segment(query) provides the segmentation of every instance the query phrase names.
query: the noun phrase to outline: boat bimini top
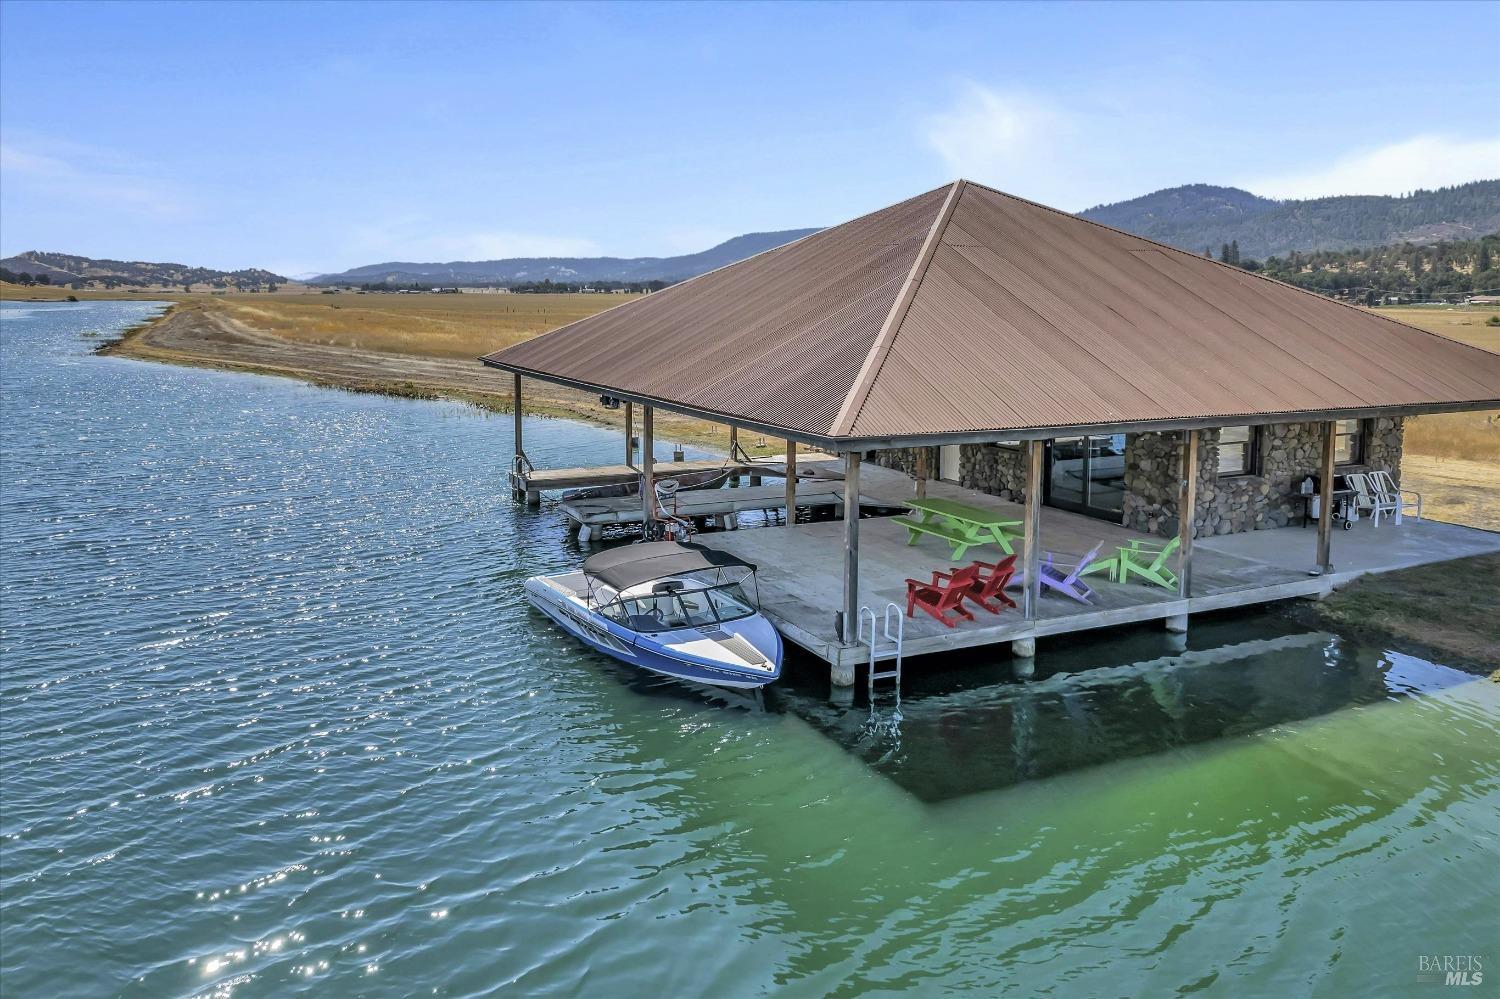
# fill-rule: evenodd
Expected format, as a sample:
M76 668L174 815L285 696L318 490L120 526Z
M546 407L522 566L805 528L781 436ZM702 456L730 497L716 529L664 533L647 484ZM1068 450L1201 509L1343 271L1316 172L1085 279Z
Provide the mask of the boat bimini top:
M588 603L594 610L619 624L637 632L654 632L692 628L715 628L721 623L755 615L758 598L753 601L743 592L742 583L749 578L754 586L755 565L729 554L694 543L667 541L623 546L593 555L581 567L588 583Z

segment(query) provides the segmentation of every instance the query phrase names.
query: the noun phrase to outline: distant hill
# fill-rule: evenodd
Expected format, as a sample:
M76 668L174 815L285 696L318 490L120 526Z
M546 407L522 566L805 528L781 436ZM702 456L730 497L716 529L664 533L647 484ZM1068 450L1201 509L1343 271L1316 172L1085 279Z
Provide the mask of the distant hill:
M180 287L187 285L207 285L213 287L255 288L288 282L286 278L265 270L249 269L230 272L172 263L131 262L38 251L30 251L0 260L0 268L8 273L4 280L11 280L11 275L38 278L45 275L51 285L62 285L80 282L107 286Z
M513 258L484 261L457 261L441 263L391 262L359 267L336 274L325 274L312 279L309 283L326 285L372 283L404 284L515 285L550 281L556 283L674 281L692 277L799 239L819 230L812 228L740 235L703 252L673 257L573 257Z
M1418 191L1406 196L1341 196L1299 201L1273 201L1236 188L1197 184L1167 189L1123 202L1091 208L1079 214L1085 218L1197 253L1211 247L1216 254L1224 243L1237 242L1242 257L1259 259L1298 251L1337 250L1401 243L1434 243L1441 240L1470 240L1500 230L1500 180L1487 180L1431 191Z

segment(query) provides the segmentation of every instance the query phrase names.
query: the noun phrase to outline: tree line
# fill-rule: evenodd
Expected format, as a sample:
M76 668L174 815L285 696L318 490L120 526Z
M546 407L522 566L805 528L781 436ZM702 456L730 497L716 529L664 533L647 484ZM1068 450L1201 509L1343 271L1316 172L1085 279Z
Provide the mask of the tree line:
M1216 254L1212 247L1205 247L1204 255L1243 269L1335 297L1361 301L1372 305L1392 296L1414 299L1456 298L1474 294L1500 294L1500 233L1472 240L1441 241L1424 245L1405 242L1362 249L1295 252L1258 261L1241 256L1237 240L1222 244Z
M40 285L46 286L51 284L51 276L45 273L34 275L28 272L15 272L0 266L0 281L27 286Z
M512 293L527 294L556 294L579 293L586 291L608 292L617 290L633 293L660 291L674 282L655 280L640 282L613 281L557 282L547 279L537 282L503 283L465 283L462 287L483 288L508 288ZM357 287L361 292L390 293L403 291L422 292L452 288L456 291L459 286L447 283L418 281L404 282L383 281L361 283ZM352 284L340 284L336 286L353 291L356 286Z

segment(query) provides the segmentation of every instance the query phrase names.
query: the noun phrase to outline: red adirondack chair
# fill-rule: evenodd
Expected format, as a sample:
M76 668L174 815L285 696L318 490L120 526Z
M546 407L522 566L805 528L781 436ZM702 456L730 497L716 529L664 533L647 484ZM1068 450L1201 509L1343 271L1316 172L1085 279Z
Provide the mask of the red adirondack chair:
M990 600L997 600L1005 606L1016 609L1017 603L1003 592L1014 575L1016 558L1013 554L998 563L990 563L979 561L974 562L971 567L976 570L976 578L966 595L971 600L990 613L999 614L1003 608L998 605L992 605Z
M947 572L934 571L930 583L907 577L907 617L913 617L915 608L920 608L948 627L953 628L960 618L972 621L974 617L963 605L964 599L979 582L979 569L973 565ZM949 610L958 617L948 617Z

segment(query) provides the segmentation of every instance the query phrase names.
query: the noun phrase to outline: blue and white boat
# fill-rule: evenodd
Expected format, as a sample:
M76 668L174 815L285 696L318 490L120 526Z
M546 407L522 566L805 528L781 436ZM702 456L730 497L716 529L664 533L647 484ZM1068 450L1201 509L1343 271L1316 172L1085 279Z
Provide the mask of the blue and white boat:
M532 604L586 644L622 662L674 678L732 688L759 688L779 678L783 653L780 635L757 610L756 567L731 555L693 543L666 541L623 546L591 556L579 571L531 577L524 587Z

